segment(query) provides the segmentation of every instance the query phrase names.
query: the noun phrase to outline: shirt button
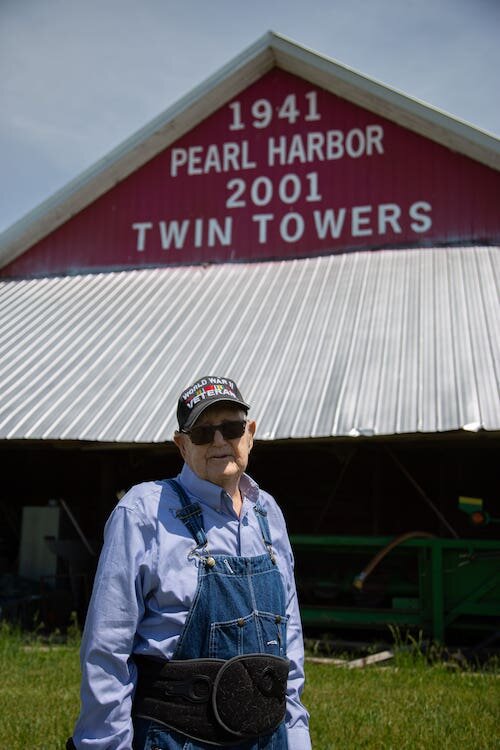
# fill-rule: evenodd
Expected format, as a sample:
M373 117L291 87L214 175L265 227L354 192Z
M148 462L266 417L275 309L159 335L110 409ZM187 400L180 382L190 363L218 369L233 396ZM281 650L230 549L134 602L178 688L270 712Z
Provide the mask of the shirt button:
M245 622L243 618L239 618L237 622L237 623L239 627L243 627L245 623Z

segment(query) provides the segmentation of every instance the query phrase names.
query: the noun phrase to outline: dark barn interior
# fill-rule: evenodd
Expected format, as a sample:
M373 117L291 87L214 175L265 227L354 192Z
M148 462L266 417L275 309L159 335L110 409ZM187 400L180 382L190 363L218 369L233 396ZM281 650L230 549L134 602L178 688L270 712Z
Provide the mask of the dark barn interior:
M414 615L399 620L393 607L414 610L425 595L430 562L424 560L429 551L420 546L431 538L481 544L498 539L498 437L490 433L396 438L363 438L347 440L256 442L248 470L261 486L276 497L285 514L296 557L296 572L306 635L326 631L355 637L358 631L385 630L393 612L396 623L417 624ZM3 479L0 501L0 599L3 616L18 619L28 626L37 621L49 628L65 626L74 610L83 621L105 521L121 494L135 483L174 476L182 466L174 445L118 446L62 442L46 443L11 442L1 447ZM485 570L474 571L474 588L485 578L494 582L488 587L486 610L455 621L457 628L448 638L455 639L491 637L500 630L495 616L498 594L498 544L495 558L494 550L473 551L475 564L480 554ZM49 574L41 570L39 580L25 580L20 567L22 544L37 545L55 562ZM402 535L415 536L415 550L404 544L388 553L360 589L353 585L355 577L386 544ZM22 515L25 507L56 512L56 526L48 539L43 527L24 529L30 518ZM480 499L491 523L473 524L470 515L459 508L459 497ZM453 567L464 568L463 550L453 554ZM421 621L432 631L433 614L426 613ZM459 599L467 598L467 583L459 583Z

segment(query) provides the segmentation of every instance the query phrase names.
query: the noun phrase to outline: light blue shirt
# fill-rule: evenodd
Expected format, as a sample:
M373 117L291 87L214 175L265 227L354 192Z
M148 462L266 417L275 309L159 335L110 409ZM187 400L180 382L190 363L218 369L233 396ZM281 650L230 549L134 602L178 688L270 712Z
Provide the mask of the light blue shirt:
M131 709L136 680L136 669L129 655L137 653L171 659L191 606L197 585L198 559L190 553L196 545L175 513L180 503L173 490L163 482L148 482L133 487L116 506L105 527L104 542L97 570L82 641L81 654L82 683L81 690L81 711L73 736L77 750L131 750L133 733ZM235 514L230 496L220 487L201 479L185 464L178 478L191 499L201 504L210 554L251 557L263 554L266 550L253 506L258 499L267 511L271 537L287 598L287 656L290 660L286 722L289 750L310 750L308 715L300 700L304 680L303 663L303 640L293 572L293 557L282 513L272 497L261 490L247 474L240 481L243 503L240 518Z

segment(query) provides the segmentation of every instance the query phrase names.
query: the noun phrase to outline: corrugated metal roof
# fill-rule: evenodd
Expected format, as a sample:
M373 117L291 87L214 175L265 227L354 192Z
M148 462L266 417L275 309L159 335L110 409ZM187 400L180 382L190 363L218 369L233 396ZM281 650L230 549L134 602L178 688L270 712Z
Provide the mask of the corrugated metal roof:
M253 407L260 439L429 433L461 429L500 430L498 295L500 247L471 247L371 252L277 262L170 268L0 282L0 438L57 439L124 442L157 442L171 439L175 426L175 406L179 392L201 374L223 374L234 378Z

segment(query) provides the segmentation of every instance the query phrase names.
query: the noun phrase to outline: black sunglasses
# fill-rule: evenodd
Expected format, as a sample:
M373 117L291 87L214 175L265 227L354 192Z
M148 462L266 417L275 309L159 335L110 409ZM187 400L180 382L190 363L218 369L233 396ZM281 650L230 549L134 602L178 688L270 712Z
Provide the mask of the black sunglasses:
M230 440L242 437L245 431L247 420L225 420L219 424L211 425L211 424L195 426L190 430L181 430L190 437L192 443L196 445L202 445L213 442L216 430L220 432L225 440Z

